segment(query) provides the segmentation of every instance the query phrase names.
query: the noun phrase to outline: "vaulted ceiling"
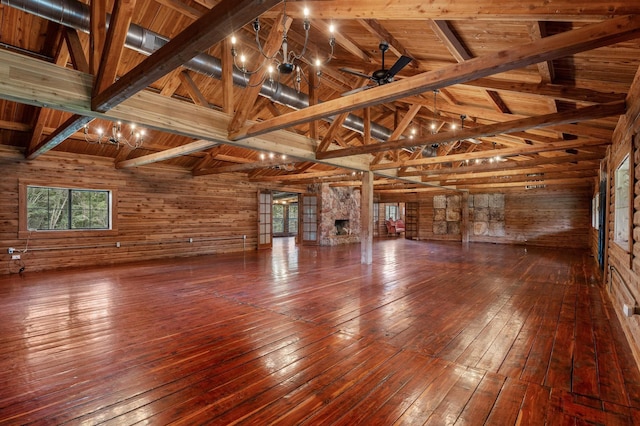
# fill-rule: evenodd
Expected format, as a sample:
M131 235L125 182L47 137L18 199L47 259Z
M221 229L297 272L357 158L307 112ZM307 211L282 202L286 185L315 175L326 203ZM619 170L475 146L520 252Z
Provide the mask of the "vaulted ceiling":
M189 169L196 180L227 172L247 173L250 180L284 186L327 181L335 185L357 185L359 171L374 170L376 192L417 192L442 187L473 190L591 185L618 121L639 89L634 84L640 63L640 15L640 2L558 0L553 2L443 0L425 1L352 0L262 1L234 0L97 0L88 5L76 0L0 0L0 144L19 148L27 159L46 158L51 150L113 158L115 168L162 166ZM303 7L310 9L309 41L305 54L292 74L267 73L267 65L275 60L264 60L255 42L254 19L260 17L259 37L265 54L279 52L285 26L289 51L300 52L305 41ZM90 137L116 120L141 125L148 131L140 147L86 142L85 126ZM389 82L368 78L377 70L390 69L399 57L412 58ZM382 67L383 40L388 46ZM313 63L316 58L324 62L318 69ZM110 16L108 32L105 25L107 12ZM244 73L240 55L246 56Z

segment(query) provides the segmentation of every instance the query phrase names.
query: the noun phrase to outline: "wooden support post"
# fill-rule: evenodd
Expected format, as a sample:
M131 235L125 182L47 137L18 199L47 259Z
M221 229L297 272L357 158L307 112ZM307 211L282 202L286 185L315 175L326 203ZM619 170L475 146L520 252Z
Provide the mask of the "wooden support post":
M365 171L362 176L361 199L361 263L367 265L372 264L373 258L372 250L373 246L373 173L369 171Z
M469 243L470 228L469 230L469 202L468 204L469 196L469 192L465 190L462 194L462 201L461 212L462 216L461 229L461 240L464 245Z

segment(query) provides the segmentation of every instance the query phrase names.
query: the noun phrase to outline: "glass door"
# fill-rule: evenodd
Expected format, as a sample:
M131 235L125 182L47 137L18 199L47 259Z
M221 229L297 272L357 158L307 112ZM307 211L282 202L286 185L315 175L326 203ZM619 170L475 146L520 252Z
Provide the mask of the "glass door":
M266 249L272 247L272 192L269 190L260 190L258 193L258 249Z

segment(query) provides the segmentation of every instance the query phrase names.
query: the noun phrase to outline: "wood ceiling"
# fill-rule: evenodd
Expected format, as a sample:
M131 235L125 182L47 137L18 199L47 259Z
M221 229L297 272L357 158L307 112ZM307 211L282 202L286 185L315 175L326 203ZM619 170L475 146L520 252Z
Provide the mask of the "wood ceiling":
M283 2L236 0L96 0L86 7L88 28L68 27L20 9L25 0L0 0L0 144L21 148L27 159L46 158L50 150L114 158L114 168L132 168L152 164L187 169L198 179L223 172L243 172L251 181L288 186L326 181L336 185L358 185L359 179L353 172L373 170L376 176L375 187L378 193L415 192L446 188L476 191L529 187L591 185L621 115L638 95L640 52L640 1L548 2L441 0L432 1L332 0L287 1L286 20L282 20ZM266 50L278 50L285 21L289 48L299 53L304 38L302 6L311 9L308 60L330 56L329 24L336 25L334 54L318 78L314 67L302 61L300 79L296 72L276 78L298 101L306 106L296 109L259 94L261 76L245 76L248 87L234 85L230 35L238 37L236 50L248 56L248 68L256 68L262 60L255 43L252 21L260 15L260 36ZM143 146L136 149L108 144L87 144L82 127L88 123L90 132L116 118L148 128ZM402 55L414 58L391 83L378 86L341 68L369 74L381 67L380 41L387 41L386 69ZM170 41L150 55L130 48L127 39L129 24L154 32ZM220 62L220 74L195 72L189 61L201 52ZM77 6L76 0L33 0L55 7ZM105 31L105 13L112 13L109 31ZM341 96L367 84L377 86ZM362 128L355 130L345 123L359 122Z

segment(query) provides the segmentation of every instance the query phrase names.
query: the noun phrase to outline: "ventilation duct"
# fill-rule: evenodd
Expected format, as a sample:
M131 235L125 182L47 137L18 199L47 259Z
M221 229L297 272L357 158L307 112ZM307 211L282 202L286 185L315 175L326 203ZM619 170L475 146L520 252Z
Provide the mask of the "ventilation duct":
M0 3L83 32L89 32L90 24L90 15L89 6L74 0L0 0ZM135 24L130 24L125 43L126 47L145 55L150 55L170 40ZM299 110L309 106L308 96L288 86L266 82L261 87L260 95L293 109ZM218 79L222 76L221 60L212 56L202 53L183 65L187 69ZM364 129L364 120L350 113L343 123L343 127L362 133ZM371 123L371 137L381 141L386 141L391 135L391 130L376 123ZM236 86L246 87L247 83L246 76L240 71L234 68L233 75L233 81ZM111 16L107 15L107 26ZM327 121L333 121L334 117L330 117Z

